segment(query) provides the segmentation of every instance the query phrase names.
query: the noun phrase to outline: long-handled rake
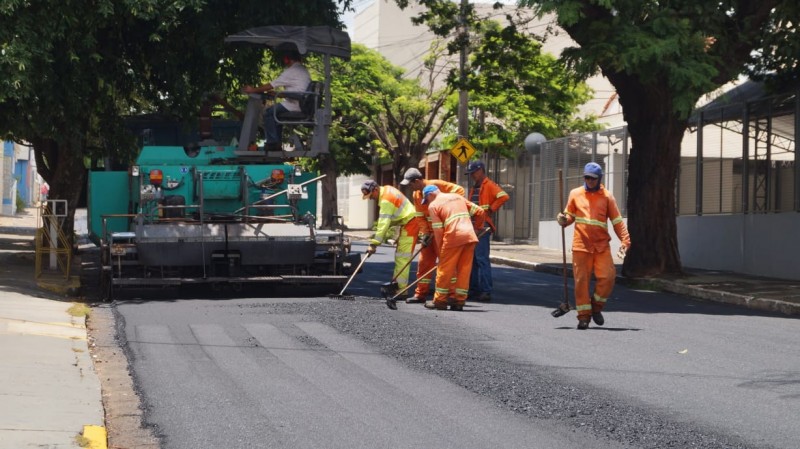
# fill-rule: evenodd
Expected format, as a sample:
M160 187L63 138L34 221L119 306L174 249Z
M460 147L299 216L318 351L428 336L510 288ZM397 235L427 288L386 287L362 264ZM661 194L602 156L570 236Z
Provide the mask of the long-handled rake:
M562 265L564 289L564 295L561 304L559 304L558 308L551 312L551 315L555 318L561 317L570 311L570 305L568 299L567 274L566 255L565 232L564 227L561 226L562 258ZM560 168L558 172L559 180L559 189L560 209L559 213L563 213L564 208L563 179L562 171Z
M351 275L347 282L339 294L329 294L328 296L333 299L354 300L354 296L350 295L344 295L344 293L354 278L356 274L360 271L364 263L371 255L371 253L367 253L365 257L360 262L355 270Z

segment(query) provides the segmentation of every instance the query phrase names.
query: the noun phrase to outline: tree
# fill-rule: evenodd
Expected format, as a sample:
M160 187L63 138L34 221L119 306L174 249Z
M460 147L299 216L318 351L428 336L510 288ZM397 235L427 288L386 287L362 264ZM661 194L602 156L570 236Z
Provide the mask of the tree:
M51 198L68 200L70 214L62 230L72 237L74 211L86 178L85 156L125 148L122 116L144 112L173 113L186 120L197 115L202 99L207 92L225 91L239 80L254 82L264 54L252 49L233 50L223 45L225 35L257 25L273 24L302 25L338 25L337 4L348 8L351 0L312 0L282 4L280 8L267 8L259 1L215 2L204 0L98 0L91 2L69 2L45 0L37 3L10 1L0 5L1 22L14 25L0 28L0 131L6 138L30 142L34 148L39 172L51 186Z
M551 55L542 53L542 47L536 37L528 36L518 30L517 23L531 18L531 14L506 14L506 25L502 25L492 18L494 11L484 18L478 14L473 3L461 3L444 0L418 0L426 9L411 21L417 24L426 24L433 33L446 39L447 55L455 55L466 45L469 55L465 79L461 79L459 67L451 63L446 81L453 91L463 88L468 91L469 107L476 119L470 121L470 139L477 148L513 157L522 146L525 138L533 129L550 137L562 136L574 132L599 129L594 116L576 117L578 107L590 99L591 91L582 79L569 71ZM456 131L446 133L445 144L456 141ZM455 115L456 102L450 102L447 107ZM409 1L395 0L401 8L406 7ZM505 6L497 2L493 9L500 10Z
M541 13L554 13L557 22L580 47L566 49L562 56L579 75L588 76L600 70L616 88L632 142L629 162L628 195L629 226L633 244L624 262L623 273L628 276L639 277L681 272L675 213L675 184L678 173L681 141L687 126L687 118L701 96L735 79L751 67L797 70L798 42L796 31L800 10L794 0L730 1L552 0L522 0L519 5L539 8Z
M529 133L534 130L550 137L564 136L571 133L600 129L594 117L577 117L578 107L591 98L591 91L588 86L556 60L554 56L541 53L541 44L536 40L519 32L514 25L503 27L495 21L484 21L474 41L467 81L470 108L477 111L478 119L470 122L470 139L476 147L497 152L511 158ZM454 86L457 82L456 73L451 73L450 81Z

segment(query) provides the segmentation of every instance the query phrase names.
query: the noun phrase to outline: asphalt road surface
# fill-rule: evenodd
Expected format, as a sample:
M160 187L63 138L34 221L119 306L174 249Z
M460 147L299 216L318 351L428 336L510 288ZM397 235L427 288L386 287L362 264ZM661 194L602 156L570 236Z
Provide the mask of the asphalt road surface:
M153 427L164 448L571 448L637 447L648 448L796 448L800 439L800 348L800 320L729 306L699 302L675 295L630 290L617 285L607 308L606 325L578 332L574 312L555 320L549 314L563 295L562 277L503 267L494 267L495 290L492 303L468 303L463 312L430 311L417 304L399 303L396 311L389 310L380 296L380 285L390 279L391 251L383 248L369 260L348 291L356 300L334 300L314 291L267 287L216 298L201 291L126 292L116 304L117 323L145 411L146 424Z

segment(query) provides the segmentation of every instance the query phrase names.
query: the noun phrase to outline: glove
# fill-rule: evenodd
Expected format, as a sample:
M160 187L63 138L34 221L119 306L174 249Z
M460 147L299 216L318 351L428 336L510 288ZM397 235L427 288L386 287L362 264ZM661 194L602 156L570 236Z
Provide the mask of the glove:
M562 212L557 215L557 220L558 224L562 226L566 226L568 222L568 219L567 215Z
M375 253L377 249L377 246L371 243L366 251L367 256L368 255L371 255Z
M429 234L423 234L419 239L420 243L423 248L429 246L430 242L431 244L432 236Z
M627 249L627 247L623 245L624 246L621 246L616 254L617 258L622 259L624 259L626 255Z

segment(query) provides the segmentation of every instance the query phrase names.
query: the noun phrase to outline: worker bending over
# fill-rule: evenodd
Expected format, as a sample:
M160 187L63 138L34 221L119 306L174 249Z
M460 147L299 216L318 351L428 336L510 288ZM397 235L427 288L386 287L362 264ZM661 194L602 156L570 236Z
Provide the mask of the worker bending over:
M396 226L402 226L397 240L395 254L395 264L393 275L400 289L405 288L408 284L411 258L418 233L418 224L415 218L415 208L405 195L393 186L380 186L373 180L368 180L361 187L363 199L378 199L379 215L376 225L376 232L371 240L367 253L374 254L378 246L387 240L390 230Z
M436 287L433 301L425 302L425 308L443 310L450 304L450 310L462 310L468 294L470 277L474 255L474 249L478 241L475 230L483 228L485 212L478 206L459 195L451 193L443 193L433 184L422 189L423 203L428 204L432 227L436 246L439 250L439 264L436 271Z
M418 280L414 294L406 299L406 303L424 303L429 293L433 275L431 271L436 264L438 251L434 241L431 225L431 219L428 213L428 204L423 202L422 190L427 186L434 185L441 191L447 193L453 193L463 197L465 192L464 188L456 184L446 181L435 179L431 180L425 179L420 171L415 168L409 168L405 173L401 185L411 186L413 201L416 211L415 215L418 222L420 241L423 247L420 252L416 275Z

